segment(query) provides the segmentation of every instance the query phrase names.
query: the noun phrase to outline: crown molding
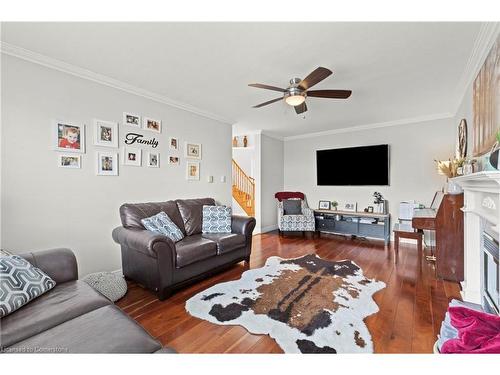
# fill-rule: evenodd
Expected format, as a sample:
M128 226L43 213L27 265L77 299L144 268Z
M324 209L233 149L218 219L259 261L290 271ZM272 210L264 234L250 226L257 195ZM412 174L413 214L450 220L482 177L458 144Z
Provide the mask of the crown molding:
M300 139L311 138L325 136L335 134L347 133L381 128L405 125L416 123L429 121L446 119L453 118L454 114L446 112L448 113L442 113L429 115L397 120L385 122L368 124L349 127L324 131L293 136L284 137L284 141L288 141Z
M470 55L465 68L457 85L456 92L456 100L454 104L454 111L457 112L469 86L473 81L477 75L498 36L500 32L500 22L484 22L481 26L478 34L476 38Z
M138 96L198 115L199 116L220 122L224 124L232 125L235 122L225 118L195 107L188 104L177 101L167 97L115 79L83 68L21 47L6 42L0 41L0 52L4 54L22 59L37 64L65 73L123 91Z

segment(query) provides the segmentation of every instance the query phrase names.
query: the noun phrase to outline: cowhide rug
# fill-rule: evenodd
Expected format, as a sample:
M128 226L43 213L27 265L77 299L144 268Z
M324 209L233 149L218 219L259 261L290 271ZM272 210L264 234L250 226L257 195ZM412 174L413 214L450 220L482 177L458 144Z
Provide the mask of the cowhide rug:
M245 271L239 280L218 284L194 296L186 302L186 309L191 315L217 324L230 325L241 325L253 334L269 334L286 353L373 353L373 346L370 334L362 319L378 311L378 307L372 298L373 294L386 286L383 282L371 280L363 276L362 270L352 261L327 261L315 255L307 255L296 259L268 258L264 267Z

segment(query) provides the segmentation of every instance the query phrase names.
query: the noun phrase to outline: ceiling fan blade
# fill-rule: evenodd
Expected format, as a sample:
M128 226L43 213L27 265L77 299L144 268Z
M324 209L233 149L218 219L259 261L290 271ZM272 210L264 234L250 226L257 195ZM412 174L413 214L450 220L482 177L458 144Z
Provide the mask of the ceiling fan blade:
M304 79L300 82L299 87L302 89L306 90L323 80L329 76L333 73L332 71L326 68L322 67L319 67L312 72Z
M294 107L295 110L297 114L299 114L303 113L307 111L307 106L305 102L303 102L303 103L299 105Z
M262 84L254 83L256 84L249 84L248 86L264 89L272 90L281 92L285 92L285 89L280 88L273 86Z
M352 92L351 90L314 90L310 91L307 91L307 95L308 97L329 98L342 99L346 99L350 97Z
M259 108L273 103L279 101L283 99L283 97L280 97L275 99L256 105L252 107L254 108Z

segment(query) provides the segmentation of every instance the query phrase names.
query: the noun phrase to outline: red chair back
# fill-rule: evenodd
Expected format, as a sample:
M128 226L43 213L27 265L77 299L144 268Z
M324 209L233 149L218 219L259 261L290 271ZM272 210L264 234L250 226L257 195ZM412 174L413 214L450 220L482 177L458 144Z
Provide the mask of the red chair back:
M275 198L279 200L280 202L285 199L296 198L298 198L303 200L305 199L305 195L301 192L278 192L275 194Z

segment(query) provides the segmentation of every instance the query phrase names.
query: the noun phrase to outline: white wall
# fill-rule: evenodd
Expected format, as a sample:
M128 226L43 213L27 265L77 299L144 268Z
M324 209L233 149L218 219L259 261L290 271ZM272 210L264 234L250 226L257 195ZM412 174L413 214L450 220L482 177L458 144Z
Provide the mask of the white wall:
M270 137L262 133L261 138L261 200L261 231L264 232L277 229L277 216L276 201L274 197L275 193L279 191L283 191L284 183L284 142Z
M223 204L231 204L231 127L184 111L12 57L2 55L2 158L2 193L1 197L2 225L2 247L16 252L64 246L74 249L79 263L80 275L102 270L114 270L121 267L119 247L111 239L111 230L120 224L118 207L125 202L165 201L169 199L210 196ZM118 177L95 176L95 153L98 148L92 145L92 118L121 122L123 110L162 119L164 128L160 135L144 131L137 132L159 139L160 168L120 166ZM57 152L52 150L51 121L55 118L87 124L87 141L81 169L62 169L57 167ZM185 160L183 156L185 141L202 143L201 181L187 182L185 178ZM169 135L179 137L181 145L181 166L167 166ZM120 125L120 144L122 149L124 133L136 129ZM207 183L207 175L214 175L214 183ZM226 183L219 182L222 175L226 176ZM148 151L148 146L142 146L143 151Z
M429 205L436 191L441 190L445 182L445 177L437 174L434 159L447 159L454 155L456 133L458 124L453 118L345 133L325 135L318 137L286 140L284 151L284 180L285 190L300 191L305 193L310 207L317 208L319 200L337 200L341 206L344 202L354 201L358 203L358 210L373 204L372 193L378 190L390 203L389 208L393 221L397 219L400 201L413 200ZM316 186L316 168L315 151L321 149L369 145L390 144L390 186L346 187ZM351 165L361 173L367 168L372 168L368 159L364 165ZM339 160L338 163L349 163L349 160ZM335 173L335 165L332 165L332 173Z

